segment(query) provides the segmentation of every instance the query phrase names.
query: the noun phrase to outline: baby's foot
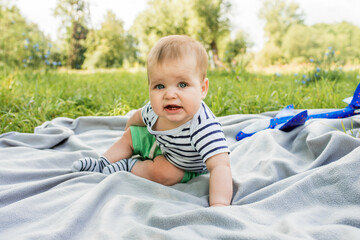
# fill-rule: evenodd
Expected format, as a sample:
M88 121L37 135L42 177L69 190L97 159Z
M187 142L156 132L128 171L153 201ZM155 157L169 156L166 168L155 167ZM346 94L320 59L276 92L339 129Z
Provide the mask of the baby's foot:
M104 167L110 164L112 164L103 156L98 159L93 158L89 157L86 157L78 160L73 163L71 168L73 172L82 171L102 172Z
M110 165L108 165L104 167L102 172L105 174L111 174L120 171L125 171L130 172L132 168L137 161L139 159L134 158L130 158L128 159L123 159Z

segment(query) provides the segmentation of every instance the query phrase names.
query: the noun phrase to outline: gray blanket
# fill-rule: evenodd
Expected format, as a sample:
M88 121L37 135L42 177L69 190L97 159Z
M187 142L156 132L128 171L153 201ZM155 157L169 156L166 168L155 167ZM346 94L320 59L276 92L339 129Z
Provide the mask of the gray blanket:
M33 134L11 132L0 135L0 239L209 239L356 239L360 239L360 139L354 137L360 128L360 117L354 117L341 120L309 120L305 125L288 132L276 130L266 130L238 142L234 139L237 132L255 121L273 116L275 112L254 115L235 115L219 118L231 149L231 163L234 186L232 207L208 208L208 174L198 177L185 184L178 184L168 187L143 179L126 172L121 172L107 176L101 173L81 172L73 173L69 170L74 161L84 156L99 157L123 132L128 116L108 117L82 117L77 119L57 118L36 128ZM345 133L341 131L343 121L345 128L352 128Z

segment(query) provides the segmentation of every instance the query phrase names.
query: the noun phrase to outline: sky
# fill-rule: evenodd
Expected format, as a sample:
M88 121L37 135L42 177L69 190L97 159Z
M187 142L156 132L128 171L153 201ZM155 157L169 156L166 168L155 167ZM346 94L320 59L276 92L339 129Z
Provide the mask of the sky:
M318 23L335 23L347 21L360 27L360 0L293 0L300 5L300 9L304 11L305 15L305 24L310 25ZM257 51L261 49L265 41L263 29L265 23L257 17L262 4L262 0L232 0L233 6L231 15L232 31L243 30L248 34L250 39L254 44L253 51ZM90 0L91 26L98 27L103 20L107 10L112 10L124 23L125 29L129 29L137 15L147 7L147 0ZM40 29L50 36L53 40L57 40L57 32L61 22L53 16L53 10L56 6L56 0L12 0L19 7L21 12L26 18L30 22L36 23ZM285 0L290 2L292 0Z

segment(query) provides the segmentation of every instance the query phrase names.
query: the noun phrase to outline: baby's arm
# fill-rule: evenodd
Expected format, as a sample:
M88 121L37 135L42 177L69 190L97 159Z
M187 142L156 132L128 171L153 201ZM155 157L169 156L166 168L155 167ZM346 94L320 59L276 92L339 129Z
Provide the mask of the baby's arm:
M114 163L122 159L128 158L132 156L133 150L133 148L131 134L129 127L134 125L137 126L145 126L145 124L142 119L141 114L141 109L138 109L128 120L125 129L125 131L122 137L113 144L104 154L104 155L108 160L110 163Z
M210 173L209 190L209 197L210 207L219 206L226 206L230 205L232 198L233 191L232 176L230 166L230 161L228 153L220 153L209 158L206 162L207 167Z
M86 157L78 160L73 163L71 168L74 172L78 171L82 171L103 172L105 167L120 160L130 158L133 153L133 147L131 133L129 128L131 125L146 126L142 120L141 113L141 109L137 109L133 115L129 118L125 128L125 131L121 138L116 141L99 159L95 159L90 157ZM126 161L127 168L131 168L134 164L134 161Z
M126 130L131 126L146 126L142 119L141 113L141 109L137 109L139 110L136 110L134 114L128 119L125 129Z

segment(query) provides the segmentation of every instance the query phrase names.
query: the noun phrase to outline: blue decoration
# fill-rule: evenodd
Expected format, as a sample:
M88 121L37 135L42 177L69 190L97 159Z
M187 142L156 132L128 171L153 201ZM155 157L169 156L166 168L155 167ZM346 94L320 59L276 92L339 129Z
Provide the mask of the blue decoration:
M275 118L269 119L261 119L248 126L241 131L235 136L238 141L251 136L260 131L267 129L276 129L281 130L287 132L299 126L304 125L307 120L312 119L316 119L321 118L330 119L345 118L360 114L360 83L359 83L354 93L353 97L350 97L343 100L345 102L349 105L343 109L318 114L308 115L308 111L306 110L296 114L294 114L294 107L292 104L287 106L276 115Z

